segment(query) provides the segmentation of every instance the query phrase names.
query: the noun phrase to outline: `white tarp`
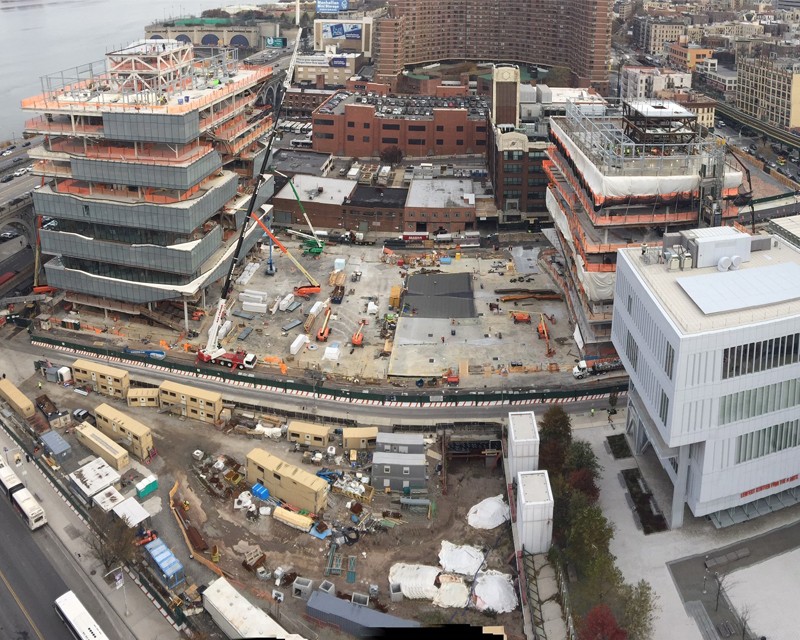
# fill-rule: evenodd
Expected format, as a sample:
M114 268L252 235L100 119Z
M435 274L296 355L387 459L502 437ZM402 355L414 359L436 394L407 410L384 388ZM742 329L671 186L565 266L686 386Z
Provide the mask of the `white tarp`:
M441 544L441 549L439 555L440 564L446 572L455 573L465 575L472 577L476 574L483 564L484 560L483 554L480 549L466 545L455 545L445 540Z
M478 575L474 585L475 607L480 611L490 610L500 613L510 612L516 609L518 602L511 576L495 571L488 571Z
M462 578L456 576L440 575L440 586L433 600L433 605L444 608L464 608L469 602L469 589Z
M150 517L150 513L132 497L130 497L118 504L112 509L115 514L126 521L129 527L135 527L145 520Z
M493 529L510 519L510 508L503 500L502 494L484 500L470 508L467 519L470 526L480 529Z
M400 586L403 597L410 599L422 599L433 600L437 595L438 589L435 585L436 578L441 572L440 568L431 566L400 563L396 563L389 570L389 582Z
M327 346L323 355L323 360L329 360L338 361L341 351L340 350L340 342L334 342Z

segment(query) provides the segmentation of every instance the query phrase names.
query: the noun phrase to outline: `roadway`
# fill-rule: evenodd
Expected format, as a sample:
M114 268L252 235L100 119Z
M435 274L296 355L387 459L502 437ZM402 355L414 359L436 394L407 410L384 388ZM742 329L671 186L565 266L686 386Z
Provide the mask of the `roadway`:
M41 550L39 545L52 543L52 534L45 528L31 533L5 496L0 496L0 544L5 553L0 553L0 633L3 638L21 638L43 640L68 637L64 626L51 606L54 600L69 589L58 573L56 567Z

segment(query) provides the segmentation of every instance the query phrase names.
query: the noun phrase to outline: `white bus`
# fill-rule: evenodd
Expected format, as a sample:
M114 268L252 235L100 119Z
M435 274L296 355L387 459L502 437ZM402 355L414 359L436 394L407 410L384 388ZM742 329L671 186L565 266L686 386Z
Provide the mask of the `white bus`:
M35 530L47 524L47 520L45 512L27 488L21 488L13 493L11 497L13 505L20 514L30 530Z
M304 148L308 149L312 148L313 144L312 140L309 138L304 138L302 139L293 139L290 143L291 147L296 148Z
M20 480L14 471L9 466L2 465L0 468L0 487L7 498L11 498L14 492L24 488L24 484Z
M110 640L105 633L72 591L68 591L54 601L54 609L76 640Z

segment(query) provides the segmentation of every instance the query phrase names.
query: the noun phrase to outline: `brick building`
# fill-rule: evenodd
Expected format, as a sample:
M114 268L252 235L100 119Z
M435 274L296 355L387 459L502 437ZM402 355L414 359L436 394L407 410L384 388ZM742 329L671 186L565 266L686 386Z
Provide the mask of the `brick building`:
M285 93L283 105L286 118L310 118L314 110L318 108L321 104L336 92L332 89L321 89L302 87L291 87Z
M486 148L488 113L488 105L482 97L474 96L450 99L427 96L409 96L393 98L338 92L313 113L313 150L341 156L360 157L378 157L387 147L398 146L406 157L449 156L484 153Z
M321 177L299 174L295 174L292 180L305 210L315 227L336 229L341 228L342 214L342 206L346 198L351 196L357 183L351 180ZM305 225L300 207L288 182L272 199L275 226Z
M430 233L450 233L475 229L476 212L476 186L472 180L459 178L447 179L413 180L408 191L405 212L404 231L426 231Z
M593 86L603 93L608 89L607 61L610 51L611 27L611 0L588 2L584 0L541 0L502 2L498 0L397 0L391 4L388 16L375 21L376 33L373 56L377 61L376 78L396 88L403 67L449 60L502 61L567 67L571 70L573 85L581 87Z
M365 232L369 231L396 232L402 229L404 214L404 209L408 194L408 188L388 188L357 185L351 196L345 198L341 213L341 225L343 229Z

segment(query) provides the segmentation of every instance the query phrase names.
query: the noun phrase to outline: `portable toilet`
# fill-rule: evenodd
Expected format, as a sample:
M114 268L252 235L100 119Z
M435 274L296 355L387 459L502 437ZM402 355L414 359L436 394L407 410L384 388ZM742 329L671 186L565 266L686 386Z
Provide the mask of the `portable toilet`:
M151 475L146 477L135 485L138 497L141 499L154 492L158 487L157 476Z
M67 384L71 383L73 379L71 370L68 366L63 366L58 369L57 375L58 377L58 382L62 384Z

